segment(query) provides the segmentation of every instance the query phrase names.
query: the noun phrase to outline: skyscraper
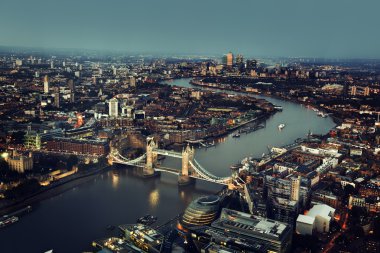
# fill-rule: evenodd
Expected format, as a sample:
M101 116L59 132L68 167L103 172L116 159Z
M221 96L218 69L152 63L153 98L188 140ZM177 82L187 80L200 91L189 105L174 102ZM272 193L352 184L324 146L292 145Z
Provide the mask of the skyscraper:
M129 79L129 84L131 87L135 87L136 85L136 78L132 76L130 76Z
M239 64L243 64L244 60L243 56L240 54L239 53L236 57L236 64L241 65Z
M232 67L233 65L233 55L230 51L226 56L226 64L228 67Z
M118 100L115 98L111 98L113 99L110 99L108 103L109 103L109 116L112 117L118 117Z
M47 75L45 75L44 80L44 93L49 93L49 80Z
M300 192L299 194L300 188L300 184L301 182L300 177L295 177L290 179L291 183L291 189L290 200L299 202L299 198Z
M364 88L364 96L369 96L370 94L370 89L368 86Z
M75 102L75 85L73 81L74 80L69 79L71 80L68 80L68 85L70 92L70 102L73 103Z
M57 108L61 107L60 106L60 98L59 87L55 87L54 90L54 106Z
M75 92L75 86L73 80L69 79L71 80L68 80L68 87L70 91L71 92Z
M351 96L356 96L357 88L356 86L352 86L351 89Z

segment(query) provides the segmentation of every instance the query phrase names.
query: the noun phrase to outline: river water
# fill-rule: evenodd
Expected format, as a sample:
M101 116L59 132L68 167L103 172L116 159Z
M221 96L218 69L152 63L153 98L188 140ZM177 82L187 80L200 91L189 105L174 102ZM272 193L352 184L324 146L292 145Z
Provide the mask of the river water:
M158 224L175 216L184 210L191 200L199 196L213 193L219 190L221 186L206 182L197 181L195 185L178 188L176 175L162 174L160 178L143 179L137 176L135 172L127 168L123 168L106 172L89 181L58 195L42 201L34 206L32 212L22 217L19 222L5 228L0 229L0 253L34 252L38 253L53 249L55 253L69 253L80 252L91 249L90 245L92 240L110 236L113 232L107 230L107 226L128 223L134 223L136 219L148 213L158 216ZM276 113L266 121L266 127L248 134L242 134L240 138L234 138L227 136L219 139L214 147L197 149L195 157L201 165L217 176L226 176L230 174L229 167L247 156L258 157L267 152L267 146L280 146L292 143L298 138L304 138L309 131L318 134L325 134L335 125L331 118L322 118L317 116L315 112L295 103L270 97L262 97L275 104L283 106L283 112ZM162 166L180 168L180 159L165 159ZM189 84L189 79L178 79L167 83L184 87L196 87ZM279 131L277 126L282 123L287 124L283 130Z

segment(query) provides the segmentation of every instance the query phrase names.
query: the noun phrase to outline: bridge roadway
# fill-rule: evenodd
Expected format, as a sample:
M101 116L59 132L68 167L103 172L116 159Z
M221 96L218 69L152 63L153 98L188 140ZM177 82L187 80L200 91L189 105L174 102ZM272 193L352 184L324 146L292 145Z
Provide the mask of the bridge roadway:
M173 151L170 151L162 149L154 149L153 152L158 154L161 155L168 156L176 158L182 158L182 153Z
M195 178L215 183L220 184L227 185L231 178L232 177L218 177L214 175L209 172L204 168L194 159L193 161L189 161L190 166L194 169L195 173L188 176L194 178ZM146 158L146 154L143 155L137 158L132 160L128 160L127 158L122 156L119 152L115 152L115 153L110 155L113 160L113 162L133 166L140 167L144 167L145 165L144 159ZM177 158L182 158L182 153L160 149L154 149L154 152L161 155L169 156ZM173 174L180 175L180 170L160 166L153 169L159 172L165 172Z

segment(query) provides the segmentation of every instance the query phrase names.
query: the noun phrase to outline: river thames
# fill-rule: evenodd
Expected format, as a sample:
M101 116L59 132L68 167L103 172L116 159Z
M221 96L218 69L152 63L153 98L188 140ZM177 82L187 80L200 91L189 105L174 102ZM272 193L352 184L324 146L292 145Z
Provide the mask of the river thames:
M197 181L195 185L179 188L177 184L177 176L163 173L159 178L144 179L140 178L129 168L121 169L106 172L89 181L58 195L42 201L34 205L31 213L21 217L20 221L10 226L0 230L0 252L12 253L25 252L38 253L53 249L55 253L80 252L91 249L90 245L93 240L109 236L116 231L108 231L106 226L130 223L135 223L136 219L148 213L158 216L158 224L162 223L182 212L193 199L201 195L211 194L219 190L221 186L206 182ZM280 146L292 143L298 138L304 138L309 131L316 134L325 134L336 125L331 118L318 117L315 112L299 104L270 97L256 96L267 100L283 107L283 111L275 114L266 121L266 127L248 134L242 134L240 138L234 138L230 135L218 139L214 147L197 149L195 157L202 166L217 176L226 176L230 174L229 167L247 156L258 157L267 152L267 146ZM196 87L189 84L189 79L179 79L167 83L184 87ZM180 168L180 160L166 159L162 162L163 166ZM282 131L277 130L280 123L287 125Z

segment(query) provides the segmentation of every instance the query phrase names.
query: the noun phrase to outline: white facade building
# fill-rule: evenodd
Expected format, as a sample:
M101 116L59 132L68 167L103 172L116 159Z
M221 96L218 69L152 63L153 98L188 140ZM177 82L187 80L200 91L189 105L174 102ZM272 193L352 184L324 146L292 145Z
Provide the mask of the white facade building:
M109 100L109 116L112 117L118 117L118 100L115 98L113 98Z
M320 233L329 232L330 223L334 216L335 209L325 204L321 204L319 205L314 205L312 209L305 215L299 215L297 219L296 226L296 231L301 234L305 235L306 234L311 234L314 229Z

